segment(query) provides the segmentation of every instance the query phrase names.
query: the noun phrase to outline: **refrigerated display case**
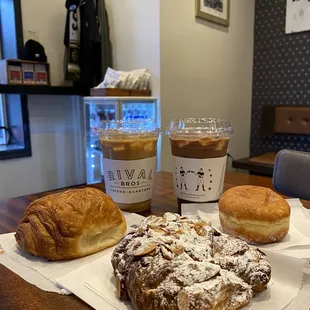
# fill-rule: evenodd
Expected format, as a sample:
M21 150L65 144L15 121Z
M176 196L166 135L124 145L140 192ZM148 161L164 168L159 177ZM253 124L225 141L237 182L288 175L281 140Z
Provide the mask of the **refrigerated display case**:
M97 133L97 129L101 121L108 120L120 120L143 119L154 119L160 127L160 110L158 98L154 97L84 97L85 132L86 166L87 184L91 184L101 182L103 174L102 156L100 142Z

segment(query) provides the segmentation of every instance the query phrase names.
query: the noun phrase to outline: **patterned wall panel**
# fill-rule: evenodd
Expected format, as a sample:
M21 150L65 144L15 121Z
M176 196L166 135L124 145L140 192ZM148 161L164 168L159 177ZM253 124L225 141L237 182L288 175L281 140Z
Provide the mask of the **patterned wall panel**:
M305 136L282 135L274 136L262 136L260 130L262 111L263 105L303 105L310 106L310 31L296 34L285 35L286 0L256 0L254 47L253 95L252 104L251 143L250 148L251 156L262 154L268 152L276 152L284 148L306 151L310 151L310 136Z

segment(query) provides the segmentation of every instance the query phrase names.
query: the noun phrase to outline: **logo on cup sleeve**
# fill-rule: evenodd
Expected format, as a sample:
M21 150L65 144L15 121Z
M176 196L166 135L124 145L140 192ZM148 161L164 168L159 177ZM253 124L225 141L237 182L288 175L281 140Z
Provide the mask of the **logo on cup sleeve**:
M195 191L201 191L205 192L206 191L205 186L205 176L204 169L200 167L197 171L191 170L189 170L185 171L182 165L180 168L176 167L175 177L176 183L176 187L187 191L189 190L187 184L187 178L189 174L191 174L195 176L196 180L196 187ZM210 178L211 178L209 187L206 188L211 191L212 176L210 173ZM211 173L211 169L209 169L209 172ZM179 176L179 181L178 178L178 174Z
M132 187L141 185L146 182L143 181L152 181L153 179L153 170L142 169L136 170L138 169L130 169L132 170L125 169L124 171L118 169L118 170L114 171L110 170L107 171L108 177L110 182L116 183L123 187Z

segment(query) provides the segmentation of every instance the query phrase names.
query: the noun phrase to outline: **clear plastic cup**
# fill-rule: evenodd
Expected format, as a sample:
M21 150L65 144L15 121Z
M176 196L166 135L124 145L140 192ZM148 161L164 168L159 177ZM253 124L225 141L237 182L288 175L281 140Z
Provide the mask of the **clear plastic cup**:
M223 187L226 168L228 144L233 131L228 121L210 118L186 118L184 119L178 119L170 121L168 128L166 132L170 139L171 148L173 159L173 168L174 192L178 199L179 207L183 203L200 203L214 201L219 199L223 191Z
M156 171L157 155L157 144L159 133L159 129L153 120L130 120L126 121L105 121L101 123L99 133L103 156L103 162L104 176L106 191L123 211L136 212L144 211L150 208L152 195L153 191L154 175Z

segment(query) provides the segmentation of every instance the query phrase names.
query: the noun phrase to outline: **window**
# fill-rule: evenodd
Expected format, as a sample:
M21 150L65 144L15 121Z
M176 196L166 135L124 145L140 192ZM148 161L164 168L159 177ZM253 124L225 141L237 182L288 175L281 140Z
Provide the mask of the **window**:
M0 94L0 160L31 156L31 149L29 123L27 95L11 94ZM21 58L24 44L23 41L23 35L21 11L21 0L0 0L0 23L1 27L0 32L0 59Z

